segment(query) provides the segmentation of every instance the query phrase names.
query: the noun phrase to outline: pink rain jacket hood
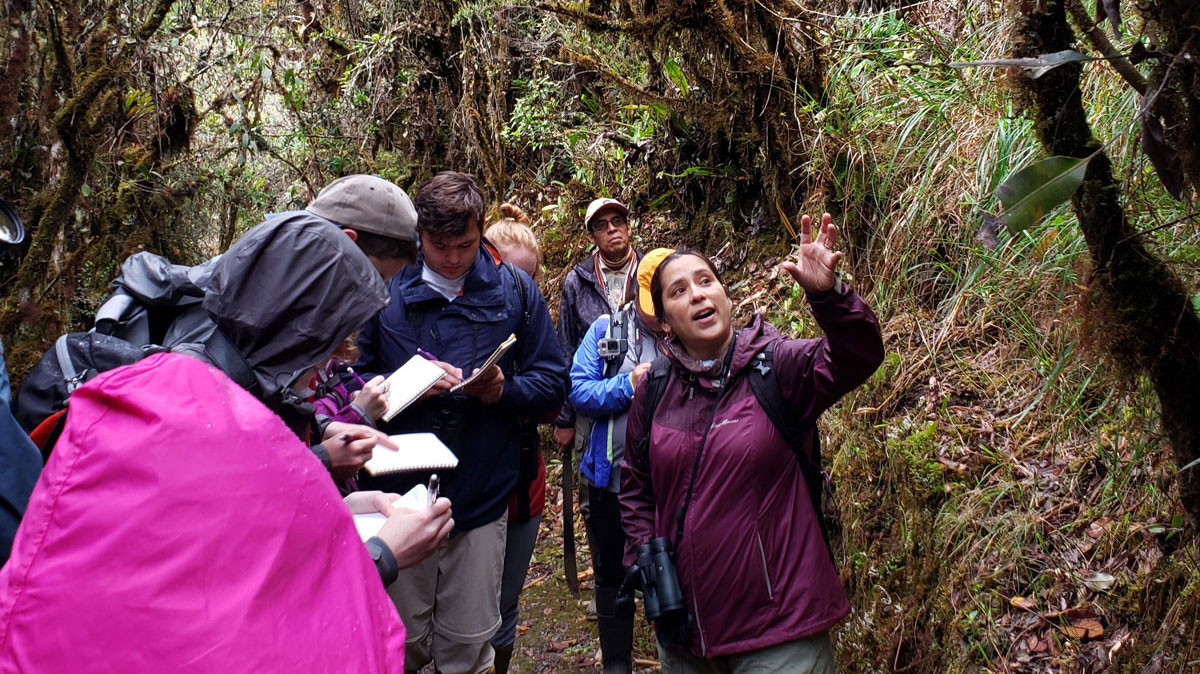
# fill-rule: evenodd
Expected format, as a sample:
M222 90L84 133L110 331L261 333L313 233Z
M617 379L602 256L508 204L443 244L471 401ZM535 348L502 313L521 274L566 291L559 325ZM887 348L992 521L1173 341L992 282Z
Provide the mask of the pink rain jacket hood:
M0 572L0 674L15 672L363 672L403 672L404 629L335 487L319 462L276 416L217 369L179 354L160 354L97 377L72 395L67 425L35 489L8 563Z

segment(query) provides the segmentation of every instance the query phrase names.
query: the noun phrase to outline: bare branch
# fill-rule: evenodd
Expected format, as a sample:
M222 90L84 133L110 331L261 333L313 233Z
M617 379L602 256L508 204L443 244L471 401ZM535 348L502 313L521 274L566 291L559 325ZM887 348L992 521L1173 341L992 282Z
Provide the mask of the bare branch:
M1079 29L1087 35L1091 44L1111 62L1114 68L1125 81L1141 95L1145 95L1149 86L1145 79L1130 62L1108 39L1099 25L1088 13L1078 0L1067 0L1066 7L1072 19Z

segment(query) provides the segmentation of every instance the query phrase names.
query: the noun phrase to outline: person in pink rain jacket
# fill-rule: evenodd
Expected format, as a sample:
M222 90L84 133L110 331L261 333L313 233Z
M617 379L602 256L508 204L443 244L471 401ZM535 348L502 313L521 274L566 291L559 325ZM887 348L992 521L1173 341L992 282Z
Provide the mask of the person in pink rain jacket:
M0 674L23 672L362 672L399 674L404 671L405 630L380 578L382 571L360 539L348 509L322 464L271 404L309 376L345 336L387 301L382 283L365 256L340 240L347 238L326 222L268 223L252 230L224 256L210 311L253 375L255 395L201 356L165 352L99 375L72 394L65 427L33 492L7 564L0 571ZM391 566L412 564L400 547L391 545ZM270 308L255 308L256 293L275 293ZM291 283L256 283L276 275L290 276ZM243 307L223 309L221 301ZM343 293L360 300L345 303Z

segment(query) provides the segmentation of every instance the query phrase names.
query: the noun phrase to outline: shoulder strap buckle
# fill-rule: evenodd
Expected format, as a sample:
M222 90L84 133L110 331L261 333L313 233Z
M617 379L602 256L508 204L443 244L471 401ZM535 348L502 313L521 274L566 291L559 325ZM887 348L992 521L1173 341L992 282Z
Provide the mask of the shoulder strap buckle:
M755 370L763 377L767 377L771 374L772 366L772 359L764 350L756 354L750 367Z

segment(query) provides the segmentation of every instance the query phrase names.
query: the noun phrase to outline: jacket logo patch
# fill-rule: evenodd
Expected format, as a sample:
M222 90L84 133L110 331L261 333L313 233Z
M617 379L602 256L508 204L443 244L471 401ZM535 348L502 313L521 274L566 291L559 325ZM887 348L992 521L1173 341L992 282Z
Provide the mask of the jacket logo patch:
M731 425L739 423L740 419L736 418L730 418L728 419L722 420L713 424L712 430L715 430L719 428L727 425Z

